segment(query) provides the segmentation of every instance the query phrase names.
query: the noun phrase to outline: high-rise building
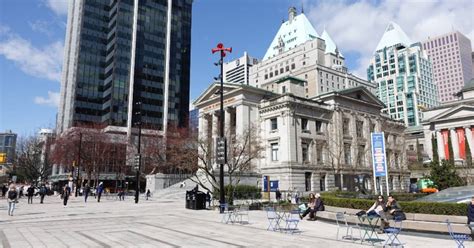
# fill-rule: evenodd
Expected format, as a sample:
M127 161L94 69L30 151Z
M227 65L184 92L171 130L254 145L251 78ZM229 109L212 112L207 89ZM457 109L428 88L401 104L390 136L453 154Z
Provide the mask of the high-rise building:
M142 127L165 132L168 124L187 125L189 103L191 31L192 0L164 0L160 1L130 0L70 0L69 5L65 49L65 57L63 67L59 111L57 119L57 132L61 133L71 127L83 124L96 124L106 126L105 130L109 132L130 134L132 126L138 119L136 112L140 111Z
M283 92L287 89L279 83L282 80L290 76L302 81L304 85L303 97L310 98L314 97L323 93L346 89L358 86L363 86L373 93L375 93L375 84L349 73L345 65L345 59L335 43L325 29L320 37L303 12L297 15L295 8L289 8L288 20L282 23L267 51L262 61L250 68L250 85L270 91L275 92Z
M244 52L244 56L241 57L226 63L224 63L223 68L223 76L224 82L228 82L245 84L249 85L249 76L250 68L254 65L258 63L258 59L248 56L247 52Z
M439 99L440 102L446 102L456 100L455 94L460 91L463 86L470 81L473 76L473 70L471 41L461 33L457 31L456 31L434 37L430 37L425 41L423 43L423 48L427 53L433 67L433 71L434 81L437 86Z
M422 114L422 109L434 107L438 105L436 85L433 83L432 74L432 67L427 55L423 50L420 43L413 43L400 27L395 23L391 22L387 27L381 39L378 44L367 70L368 79L375 82L378 86L377 95L381 101L386 105L383 111L389 115L392 119L403 121L406 126L417 126L421 124Z

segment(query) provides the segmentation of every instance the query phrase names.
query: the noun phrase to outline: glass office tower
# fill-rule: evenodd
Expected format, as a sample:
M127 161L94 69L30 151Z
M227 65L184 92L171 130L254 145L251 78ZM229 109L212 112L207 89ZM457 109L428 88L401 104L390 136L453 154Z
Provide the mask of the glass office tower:
M191 28L192 0L70 0L69 7L59 111L57 119L57 131L60 133L71 127L86 124L96 124L105 126L108 131L118 133L129 133L137 118L135 113L140 111L143 128L164 131L170 123L186 127L189 104ZM142 102L139 110L136 102Z

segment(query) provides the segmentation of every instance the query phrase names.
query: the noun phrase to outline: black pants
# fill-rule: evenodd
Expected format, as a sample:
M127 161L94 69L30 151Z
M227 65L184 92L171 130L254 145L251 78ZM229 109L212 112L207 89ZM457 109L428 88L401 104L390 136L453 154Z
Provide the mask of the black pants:
M66 197L63 197L63 202L64 206L67 206L68 196L64 196Z
M28 195L28 204L33 204L33 196Z
M87 193L85 193L84 197L86 203L89 195L88 193Z
M43 204L44 199L45 195L46 194L41 194L40 197L40 203Z
M309 217L311 218L315 218L315 216L317 212L317 210L312 208L307 208L303 214L302 216L305 217L309 212Z
M100 200L102 193L99 193L97 197L98 201L99 203L100 201Z

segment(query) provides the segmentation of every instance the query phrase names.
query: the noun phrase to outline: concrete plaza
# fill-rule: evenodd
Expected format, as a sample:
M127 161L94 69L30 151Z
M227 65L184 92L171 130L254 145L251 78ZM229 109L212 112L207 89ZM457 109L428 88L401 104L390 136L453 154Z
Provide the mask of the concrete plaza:
M264 211L250 211L250 224L225 224L220 222L221 218L217 211L205 210L188 210L184 208L184 189L177 187L173 187L153 196L149 201L141 199L138 205L134 204L133 197L128 197L124 202L112 198L104 199L98 204L92 196L87 204L83 202L83 198L72 198L67 208L63 207L60 198L52 196L45 199L45 204L39 204L37 197L33 205L26 204L26 199L22 198L13 217L7 215L6 200L1 199L0 210L0 245L5 248L12 247L167 247L353 247L372 246L367 243L362 244L348 240L342 241L336 239L337 227L334 223L302 221L299 226L302 232L294 235L266 230L268 222ZM399 238L404 243L404 247L455 247L454 241L441 237L425 237L409 234L401 234ZM381 238L386 239L386 235L382 233ZM466 243L468 248L471 243Z

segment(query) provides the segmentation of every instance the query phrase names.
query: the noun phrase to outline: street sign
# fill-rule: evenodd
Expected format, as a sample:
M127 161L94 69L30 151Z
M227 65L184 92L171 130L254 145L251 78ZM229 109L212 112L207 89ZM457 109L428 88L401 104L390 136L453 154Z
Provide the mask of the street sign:
M141 159L141 154L135 154L134 160L134 164L135 170L138 170L140 165Z
M226 139L225 137L223 138L216 138L216 163L219 164L223 164L227 163L227 152Z

